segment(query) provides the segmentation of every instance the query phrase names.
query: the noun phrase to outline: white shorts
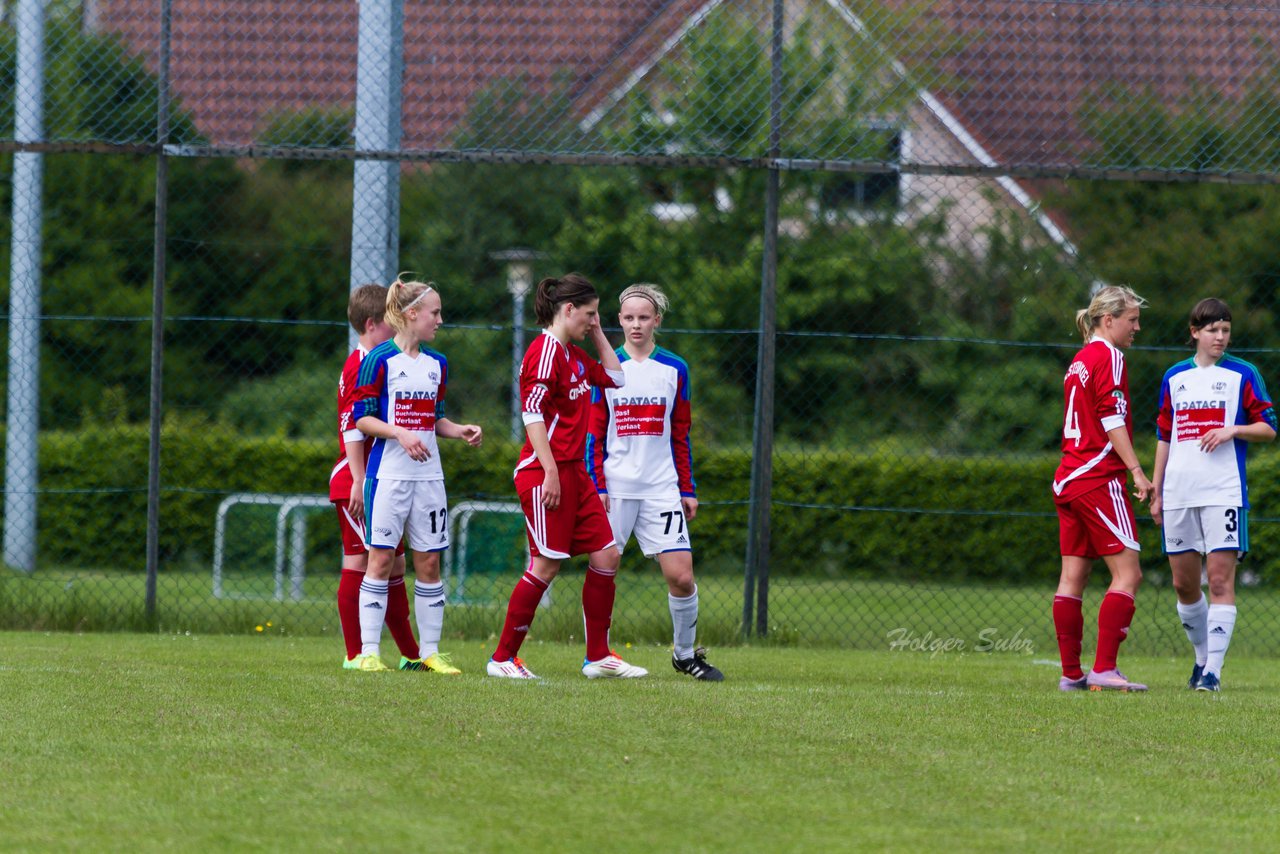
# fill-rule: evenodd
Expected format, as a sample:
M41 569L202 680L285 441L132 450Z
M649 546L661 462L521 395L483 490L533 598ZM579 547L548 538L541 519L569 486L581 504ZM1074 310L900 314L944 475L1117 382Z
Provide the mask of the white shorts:
M1163 527L1164 548L1167 554L1194 552L1205 554L1216 551L1236 551L1242 554L1248 550L1247 511L1236 507L1212 506L1164 510Z
M395 548L403 537L408 547L417 552L432 552L445 550L450 544L445 485L442 480L401 480L366 478L365 487L366 516L365 533L369 548Z
M633 533L645 556L677 551L691 551L691 539L680 500L678 496L673 499L631 499L610 497L609 518L619 552L623 551Z

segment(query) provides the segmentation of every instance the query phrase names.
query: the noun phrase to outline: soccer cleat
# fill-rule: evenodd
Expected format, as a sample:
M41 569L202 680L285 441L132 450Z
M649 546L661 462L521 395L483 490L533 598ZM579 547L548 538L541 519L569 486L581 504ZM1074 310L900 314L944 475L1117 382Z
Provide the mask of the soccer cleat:
M359 670L358 658L347 658L344 656L342 667L345 670Z
M622 660L614 651L610 650L610 655L593 662L584 659L582 670L583 674L589 679L602 678L638 678L648 675L648 671L643 668L629 664Z
M1193 670L1189 679L1187 687L1193 690L1197 689L1204 671L1204 665L1198 663L1193 666Z
M1059 686L1059 690L1064 692L1082 690L1088 690L1088 686L1087 677L1083 676L1078 679L1072 679L1064 676L1060 678Z
M1218 676L1211 672L1204 672L1196 686L1196 690L1202 692L1213 692L1215 693L1220 691L1220 680Z
M1124 692L1143 692L1147 690L1147 686L1143 684L1129 681L1118 669L1100 672L1090 670L1086 677L1089 691L1097 691L1112 690Z
M363 654L352 660L350 669L360 670L366 672L382 672L390 670L381 659L379 656L372 654Z
M500 662L490 659L487 664L486 671L488 676L504 678L534 680L539 678L528 669L520 658L514 657L508 660Z
M693 657L686 659L677 659L673 653L672 666L676 671L687 674L700 681L724 681L724 675L720 670L706 661L706 648L700 647L694 650Z
M419 671L432 672L450 675L456 675L462 673L459 669L453 666L448 654L436 653L425 659L412 659L402 656L400 662L399 669L407 671Z
M448 654L437 652L423 660L423 664L429 671L445 675L459 675L462 671L453 665Z

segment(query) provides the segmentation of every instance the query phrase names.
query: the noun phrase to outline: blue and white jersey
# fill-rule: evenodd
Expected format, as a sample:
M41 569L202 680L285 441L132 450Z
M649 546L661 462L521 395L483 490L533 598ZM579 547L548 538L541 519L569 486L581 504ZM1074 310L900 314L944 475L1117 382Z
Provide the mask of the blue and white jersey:
M409 356L391 339L372 350L361 363L353 410L356 421L365 416L376 417L393 426L400 426L417 433L430 452L430 457L423 461L413 461L395 439L373 438L366 469L368 478L404 480L443 480L435 424L444 416L444 402L448 371L445 356L423 347L416 357Z
M1276 428L1276 415L1262 379L1254 365L1225 353L1215 366L1199 367L1192 358L1175 364L1165 374L1160 389L1160 407L1157 419L1157 438L1170 444L1162 492L1164 508L1169 510L1193 507L1249 507L1245 466L1248 442L1237 439L1221 444L1211 454L1200 451L1200 438L1211 430L1230 425L1246 425L1263 421Z

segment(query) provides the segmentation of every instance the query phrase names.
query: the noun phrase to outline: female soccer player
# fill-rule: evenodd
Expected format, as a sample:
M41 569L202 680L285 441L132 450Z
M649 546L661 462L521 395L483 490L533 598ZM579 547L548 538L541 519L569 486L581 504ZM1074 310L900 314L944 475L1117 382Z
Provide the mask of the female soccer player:
M449 371L444 355L420 346L420 342L432 342L442 322L440 295L432 284L397 279L387 291L386 318L397 335L375 348L361 364L354 411L357 429L373 438L364 486L366 525L370 555L359 598L362 650L358 665L361 670L388 670L378 655L395 549L403 536L414 553L415 583L415 611L419 628L420 650L416 659L402 659L401 669L453 674L460 673L438 649L442 630L445 596L440 577L440 552L449 545L444 477L438 454L437 437L462 439L472 446L480 445L483 433L478 425L454 423L445 417L444 400Z
M584 456L592 387L619 388L626 381L618 359L599 324L597 291L585 277L572 273L559 278L545 278L537 284L534 314L544 329L527 350L521 367L520 388L527 438L515 470L515 484L526 518L531 564L512 592L502 633L486 672L492 677L537 679L517 656L532 621L538 604L565 559L587 553L589 562L581 594L587 646L582 672L589 678L633 678L647 675L647 670L627 663L609 649L609 636L619 555L605 510L586 471ZM573 343L590 336L601 361L595 360Z
M1102 690L1145 691L1147 686L1128 680L1116 667L1118 648L1128 631L1135 609L1134 598L1141 579L1134 511L1125 492L1126 470L1134 475L1135 497L1146 501L1153 490L1134 452L1126 366L1122 350L1129 347L1140 328L1139 317L1144 301L1127 287L1107 286L1097 291L1088 308L1077 311L1076 322L1085 343L1068 368L1064 380L1065 411L1061 461L1052 484L1060 525L1061 577L1052 608L1062 663L1060 690ZM1098 614L1098 641L1093 667L1087 676L1082 672L1080 658L1083 632L1082 595L1095 560L1101 556L1113 577Z
M691 420L688 364L677 355L656 345L654 337L669 303L664 293L654 284L635 284L621 293L619 319L625 343L616 351L626 378L625 390L593 390L591 426L588 437L587 464L609 518L620 555L633 533L645 556L656 556L669 589L668 602L673 624L673 668L702 681L723 681L723 673L706 660L705 649L695 647L698 601L687 520L693 520L698 507L689 434Z
M358 336L358 346L348 355L338 384L339 455L330 475L330 501L335 505L343 548L342 569L337 593L338 611L346 649L343 669L360 669L357 660L362 651L359 617L359 594L367 566L367 546L365 541L363 488L368 446L366 438L355 426L353 407L360 363L367 353L392 336L393 331L385 320L387 287L370 283L354 289L349 297L348 320ZM386 624L405 660L418 659L420 650L409 620L410 610L404 582L405 569L403 547L401 543L397 548L389 583Z
M1224 301L1210 297L1195 304L1188 321L1196 355L1172 366L1165 374L1161 386L1151 512L1154 521L1163 526L1163 536L1178 599L1177 612L1196 656L1188 687L1209 693L1220 690L1221 671L1236 619L1234 580L1236 564L1248 549L1247 511L1249 506L1245 470L1247 443L1272 441L1276 435L1276 416L1261 376L1253 365L1225 353L1231 338L1232 315ZM1212 604L1207 603L1201 589L1201 555L1204 555Z

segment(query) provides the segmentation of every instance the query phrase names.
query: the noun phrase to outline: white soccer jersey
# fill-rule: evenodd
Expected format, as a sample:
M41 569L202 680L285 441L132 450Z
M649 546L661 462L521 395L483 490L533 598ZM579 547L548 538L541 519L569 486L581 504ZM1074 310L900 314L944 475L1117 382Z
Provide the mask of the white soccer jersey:
M691 447L689 439L690 405L688 366L680 357L662 348L657 348L644 361L630 358L623 347L617 349L627 381L621 389L593 390L591 427L587 445L587 465L598 490L620 498L696 497Z
M1211 367L1198 367L1192 358L1176 364L1166 372L1161 386L1157 433L1159 439L1170 444L1162 494L1164 509L1213 506L1248 508L1245 466L1247 443L1238 439L1221 444L1211 454L1200 451L1199 440L1207 431L1233 424L1243 425L1265 421L1275 428L1276 416L1264 384L1255 367L1246 361L1225 355Z
M429 459L416 461L409 457L398 441L379 438L373 439L367 465L367 477L375 479L415 480L444 480L435 429L437 420L444 417L444 398L447 381L447 362L442 354L422 347L416 358L406 355L391 339L371 351L361 363L354 412L356 422L363 416L374 416L393 426L402 426L417 433L430 452Z

